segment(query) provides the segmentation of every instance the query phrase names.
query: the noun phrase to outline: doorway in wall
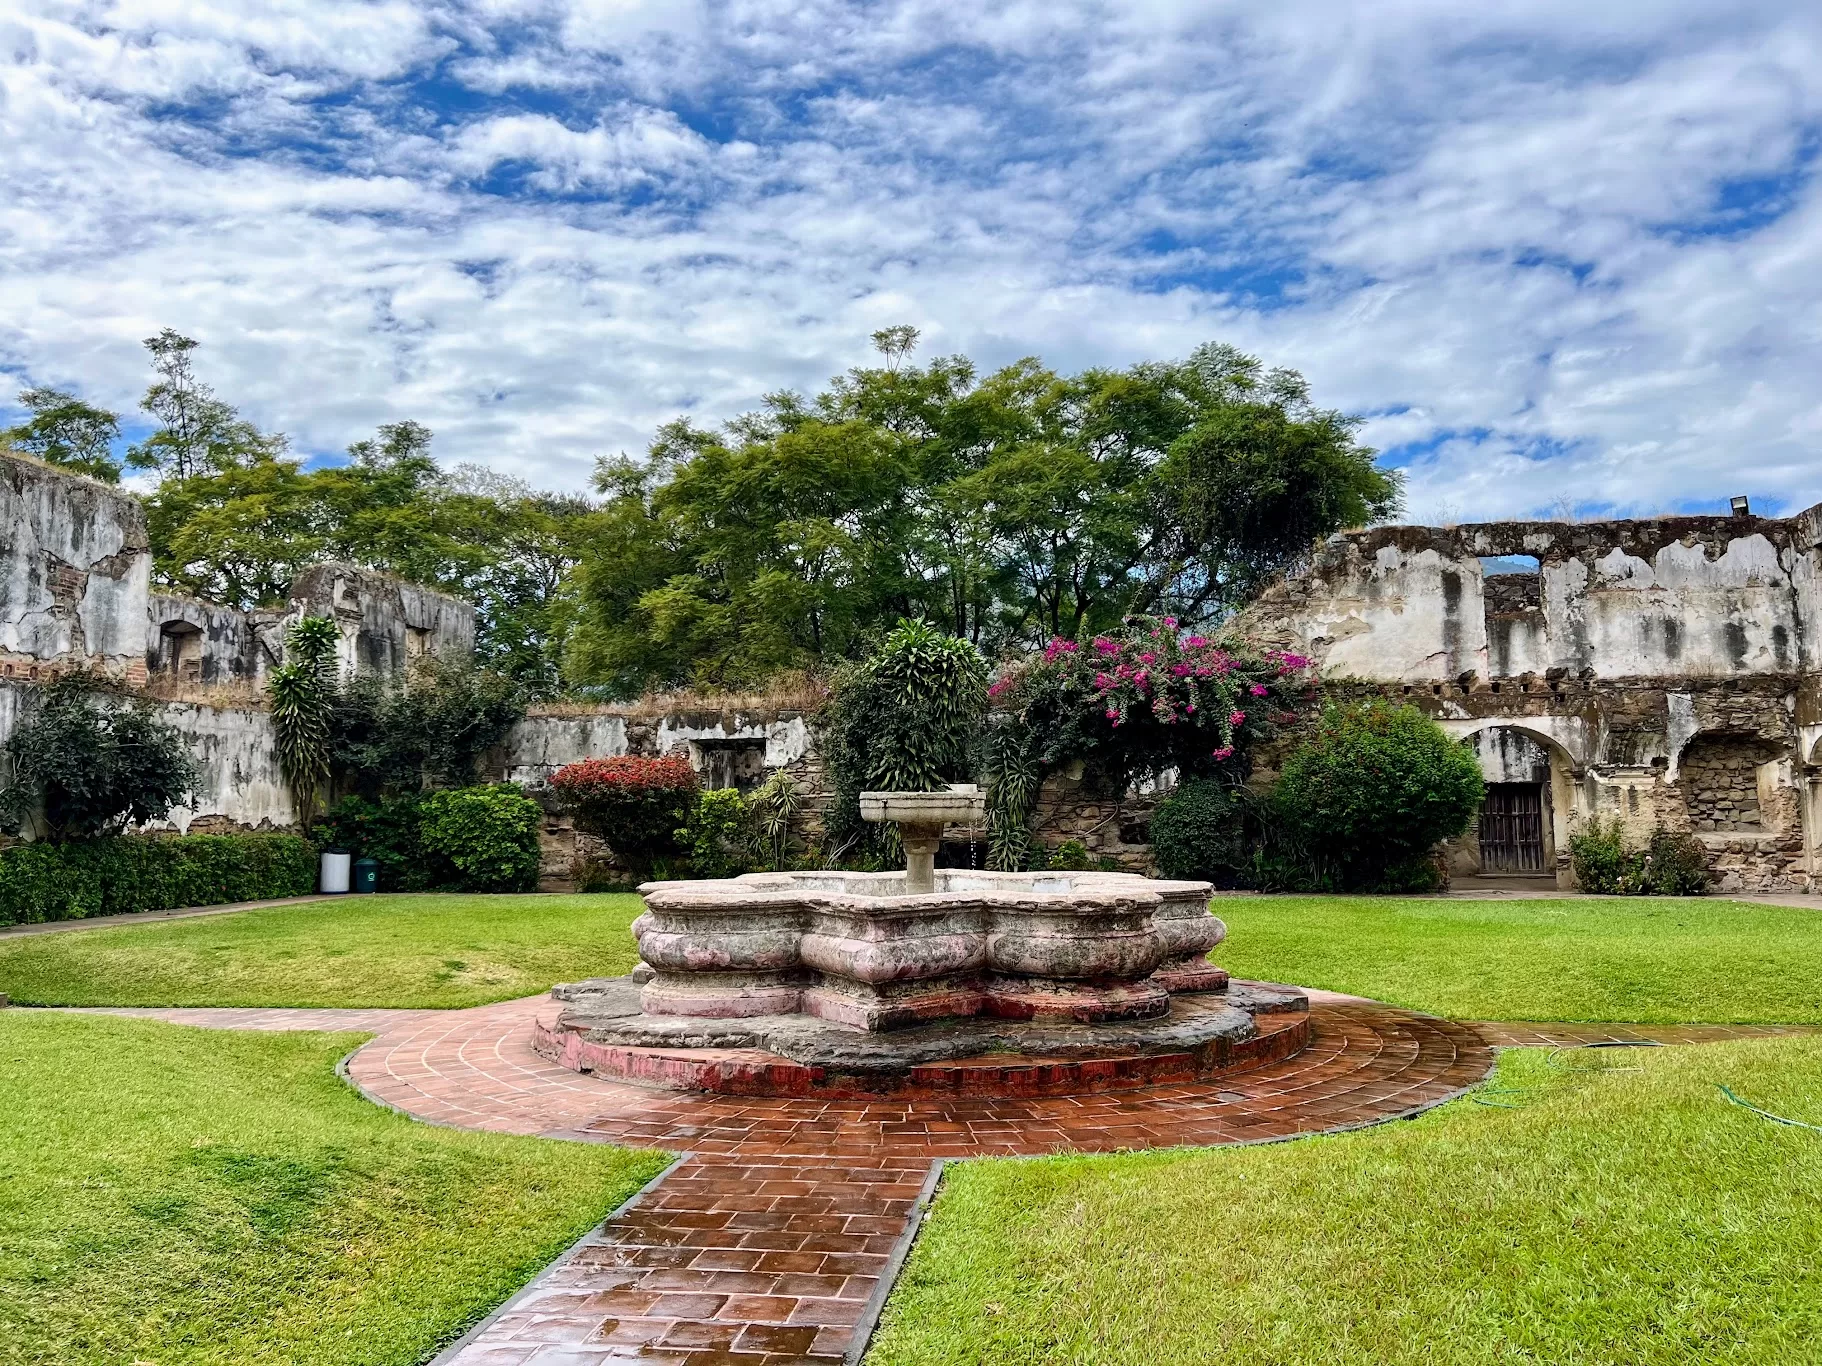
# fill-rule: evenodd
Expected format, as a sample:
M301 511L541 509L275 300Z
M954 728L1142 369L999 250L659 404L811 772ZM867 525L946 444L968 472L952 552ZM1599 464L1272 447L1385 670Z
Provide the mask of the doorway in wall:
M1543 799L1541 783L1489 783L1479 821L1481 873L1534 873L1544 871Z

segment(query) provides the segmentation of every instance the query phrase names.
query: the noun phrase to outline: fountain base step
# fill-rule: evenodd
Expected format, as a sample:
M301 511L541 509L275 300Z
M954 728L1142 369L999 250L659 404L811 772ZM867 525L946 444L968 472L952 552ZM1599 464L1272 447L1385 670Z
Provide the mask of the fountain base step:
M575 1071L665 1089L754 1096L840 1096L921 1095L1038 1096L1074 1094L1202 1079L1263 1065L1299 1053L1310 1041L1307 997L1289 988L1234 982L1225 993L1172 998L1167 1012L1151 1019L1093 1024L977 1017L923 1025L882 1035L799 1014L725 1019L640 1014L638 986L628 978L600 979L553 990L560 1008L534 1026L533 1047L538 1053Z

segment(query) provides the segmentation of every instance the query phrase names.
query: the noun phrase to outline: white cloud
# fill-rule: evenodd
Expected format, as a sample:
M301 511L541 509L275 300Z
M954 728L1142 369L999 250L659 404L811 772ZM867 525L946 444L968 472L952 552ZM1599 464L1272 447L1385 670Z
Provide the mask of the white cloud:
M1414 514L1509 515L1570 502L1647 510L1749 490L1762 502L1822 499L1822 409L1812 383L1822 351L1822 195L1809 168L1822 119L1822 23L1799 3L1586 5L1565 0L1281 4L1031 3L967 7L917 0L858 7L825 0L520 0L23 3L0 25L0 365L126 409L145 382L138 340L168 323L205 340L201 363L221 392L307 449L335 451L379 422L407 414L433 425L446 460L475 459L547 484L578 486L597 451L641 448L656 424L681 410L726 417L777 386L810 387L860 358L866 332L896 320L924 326L931 346L997 363L1035 352L1065 368L1168 356L1217 336L1307 371L1322 401L1367 414L1375 443L1430 447L1410 465ZM1776 212L1722 201L1730 185L1775 184Z

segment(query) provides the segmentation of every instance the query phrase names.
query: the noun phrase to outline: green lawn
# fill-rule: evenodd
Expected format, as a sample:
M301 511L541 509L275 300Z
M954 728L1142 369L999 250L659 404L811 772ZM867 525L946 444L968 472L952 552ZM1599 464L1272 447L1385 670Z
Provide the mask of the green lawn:
M1228 1366L1551 1363L1765 1366L1822 1359L1822 1133L1776 1125L1725 1102L1717 1080L1772 1111L1822 1124L1822 1039L1802 1038L1670 1049L1506 1052L1487 1100L1508 1109L1461 1100L1412 1123L1284 1145L965 1164L949 1169L936 1209L892 1298L867 1366L1099 1366L1221 1362Z
M334 1062L363 1036L344 1034L242 1034L187 1029L150 1022L8 1010L0 1013L0 1363L154 1363L159 1366L268 1362L300 1366L403 1366L422 1361L530 1277L664 1165L658 1153L431 1128L371 1105L333 1075Z
M1822 1022L1822 915L1815 911L1709 899L1619 898L1485 901L1346 897L1217 898L1213 909L1229 924L1229 938L1213 956L1235 975L1348 992L1451 1018L1493 1020L1567 1020L1645 1022Z
M171 922L0 939L0 991L27 1005L461 1007L536 994L558 982L628 972L638 960L628 927L643 907L637 895L515 896L366 896Z

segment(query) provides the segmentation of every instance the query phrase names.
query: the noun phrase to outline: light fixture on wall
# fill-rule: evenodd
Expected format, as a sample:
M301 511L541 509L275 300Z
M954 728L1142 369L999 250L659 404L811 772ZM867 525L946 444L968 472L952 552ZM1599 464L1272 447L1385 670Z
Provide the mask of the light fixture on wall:
M1745 495L1737 495L1730 498L1732 514L1737 517L1745 517L1750 515L1749 497Z

